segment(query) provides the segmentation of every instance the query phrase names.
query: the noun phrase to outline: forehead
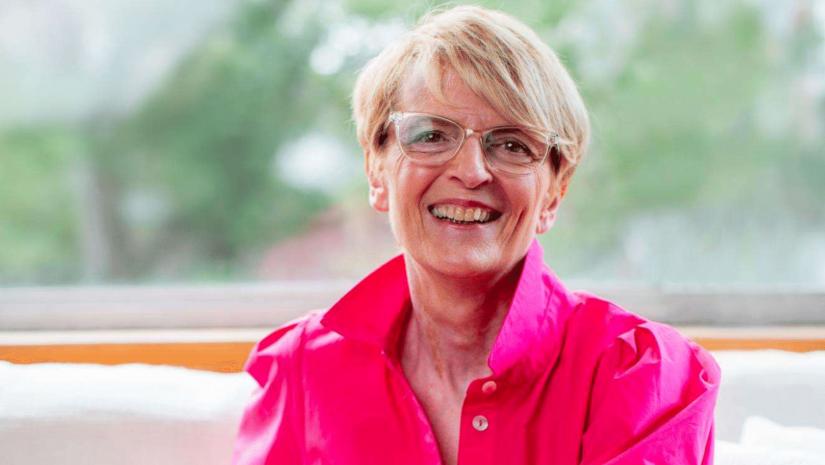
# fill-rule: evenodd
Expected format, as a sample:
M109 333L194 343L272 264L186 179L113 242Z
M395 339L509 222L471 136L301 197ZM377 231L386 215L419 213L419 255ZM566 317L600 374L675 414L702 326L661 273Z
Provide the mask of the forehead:
M479 128L491 127L512 124L507 119L494 110L486 100L476 94L463 80L458 74L451 70L441 73L441 82L429 83L424 73L419 71L412 74L404 80L400 88L398 106L397 110L405 112L416 112L427 113L444 116L468 127ZM440 84L443 96L439 96L431 87Z

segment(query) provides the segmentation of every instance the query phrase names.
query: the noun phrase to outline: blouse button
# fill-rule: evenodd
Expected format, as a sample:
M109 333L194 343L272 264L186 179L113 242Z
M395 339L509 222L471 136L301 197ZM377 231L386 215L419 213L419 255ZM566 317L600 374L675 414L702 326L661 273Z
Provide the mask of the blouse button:
M495 381L489 380L483 384L481 389L484 394L489 395L493 394L496 390L497 389L497 385Z
M478 415L473 418L472 423L474 429L480 432L484 431L489 427L489 423L486 417L481 415Z

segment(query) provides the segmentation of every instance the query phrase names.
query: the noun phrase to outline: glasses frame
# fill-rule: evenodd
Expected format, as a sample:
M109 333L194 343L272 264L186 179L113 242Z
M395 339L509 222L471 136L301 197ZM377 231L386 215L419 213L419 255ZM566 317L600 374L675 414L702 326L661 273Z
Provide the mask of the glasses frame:
M492 170L514 175L527 175L546 162L552 149L560 145L561 139L558 133L544 131L534 127L515 125L504 125L487 128L482 130L466 127L451 119L443 116L420 112L407 112L391 111L386 124L393 124L396 132L396 143L403 154L415 162L431 166L439 166L447 163L455 157L469 138L475 134L479 134L479 143L485 156L486 165ZM404 149L398 136L400 132L400 125L403 119L412 116L423 116L438 119L452 124L462 130L462 138L453 153L448 157L436 163L427 163L420 159L410 156ZM505 129L516 129L544 137L545 150L540 159L525 165L530 170L514 172L501 167L488 152L483 141L491 132Z

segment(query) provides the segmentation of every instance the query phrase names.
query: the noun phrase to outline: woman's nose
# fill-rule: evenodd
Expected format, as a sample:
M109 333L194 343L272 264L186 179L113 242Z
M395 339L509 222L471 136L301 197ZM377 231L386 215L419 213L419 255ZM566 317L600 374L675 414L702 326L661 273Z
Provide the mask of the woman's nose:
M448 168L451 176L459 180L468 188L472 189L492 180L492 175L485 156L479 134L472 134L467 136L464 142L455 155L448 164Z

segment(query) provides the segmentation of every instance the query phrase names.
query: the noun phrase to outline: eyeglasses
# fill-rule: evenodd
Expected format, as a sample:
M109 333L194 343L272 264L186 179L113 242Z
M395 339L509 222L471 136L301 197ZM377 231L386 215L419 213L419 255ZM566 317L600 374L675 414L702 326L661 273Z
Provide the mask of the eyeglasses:
M559 135L521 126L504 126L491 128L482 132L464 127L452 120L439 116L421 113L390 112L388 123L394 123L398 143L401 150L407 157L421 164L433 166L444 164L455 156L470 135L479 134L482 149L490 167L501 172L517 175L530 174L538 166L544 163L551 149L560 143Z

